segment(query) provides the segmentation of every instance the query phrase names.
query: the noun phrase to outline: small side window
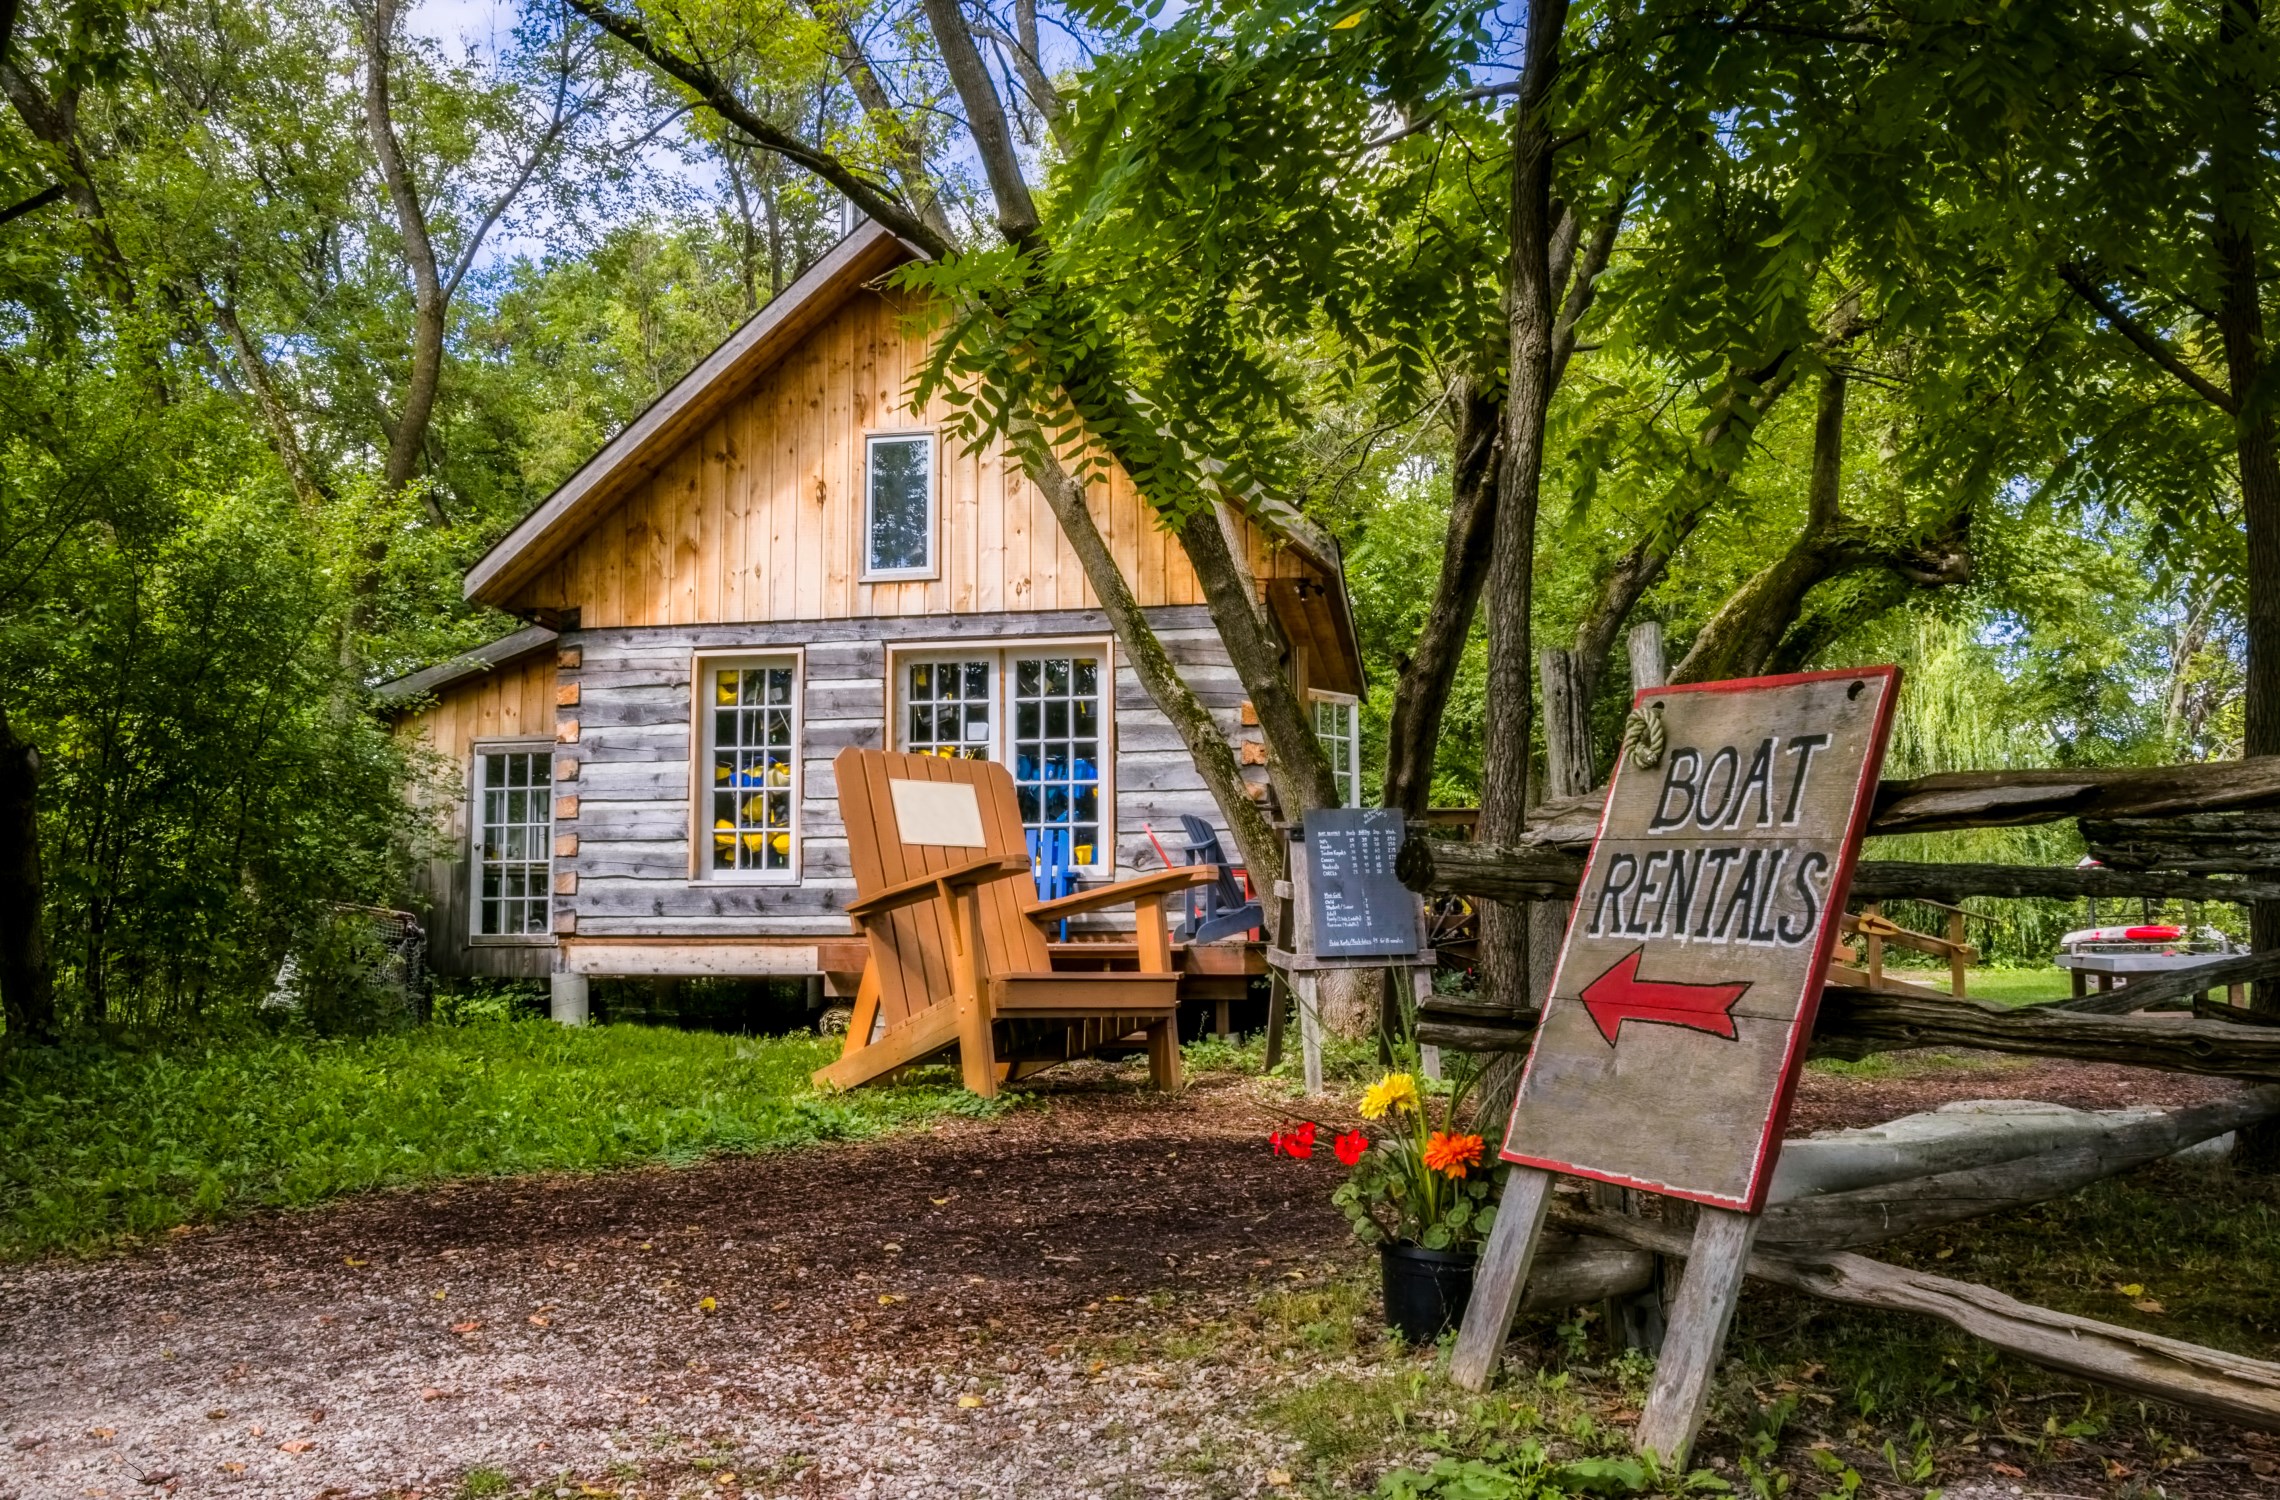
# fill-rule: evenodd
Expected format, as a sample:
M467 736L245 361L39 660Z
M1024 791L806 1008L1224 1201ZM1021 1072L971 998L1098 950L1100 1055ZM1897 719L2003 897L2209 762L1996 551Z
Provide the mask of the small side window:
M865 576L870 577L921 576L933 573L934 440L931 434L873 436L867 441L866 528Z

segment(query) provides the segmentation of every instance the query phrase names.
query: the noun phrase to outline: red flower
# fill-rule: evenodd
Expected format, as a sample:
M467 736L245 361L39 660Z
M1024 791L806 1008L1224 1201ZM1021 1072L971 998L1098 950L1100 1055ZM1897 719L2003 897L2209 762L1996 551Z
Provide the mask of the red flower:
M1286 1154L1296 1159L1307 1159L1311 1157L1317 1130L1317 1125L1309 1120L1288 1133L1279 1131L1271 1133L1269 1139L1275 1154L1280 1155Z
M1336 1135L1333 1142L1333 1151L1338 1161L1343 1165L1350 1168L1356 1165L1366 1151L1370 1143L1368 1136L1361 1130L1356 1129Z

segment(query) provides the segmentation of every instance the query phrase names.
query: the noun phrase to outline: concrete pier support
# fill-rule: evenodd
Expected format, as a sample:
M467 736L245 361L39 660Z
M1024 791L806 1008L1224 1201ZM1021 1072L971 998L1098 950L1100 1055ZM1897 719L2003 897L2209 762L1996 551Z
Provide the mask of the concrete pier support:
M589 984L587 975L558 971L551 974L551 1019L566 1026L585 1026L589 1020Z

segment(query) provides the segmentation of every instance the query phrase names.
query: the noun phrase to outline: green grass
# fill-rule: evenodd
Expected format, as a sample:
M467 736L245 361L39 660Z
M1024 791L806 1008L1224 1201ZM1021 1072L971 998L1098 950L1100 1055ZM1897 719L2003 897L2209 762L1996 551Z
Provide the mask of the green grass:
M0 1059L0 1259L58 1251L92 1253L173 1229L265 1208L303 1206L352 1191L454 1178L668 1163L865 1136L926 1119L993 1108L961 1092L946 1070L925 1082L824 1097L809 1088L808 1073L833 1057L837 1043L809 1036L757 1040L627 1026L566 1029L541 1021L426 1028L368 1039L330 1041L258 1033L141 1051L89 1045L15 1052Z
M2009 1006L2065 1000L2070 995L2070 977L2067 971L2052 967L2032 968L1974 968L1967 971L1966 994L1968 998ZM1944 973L1927 981L1944 990L1946 986Z

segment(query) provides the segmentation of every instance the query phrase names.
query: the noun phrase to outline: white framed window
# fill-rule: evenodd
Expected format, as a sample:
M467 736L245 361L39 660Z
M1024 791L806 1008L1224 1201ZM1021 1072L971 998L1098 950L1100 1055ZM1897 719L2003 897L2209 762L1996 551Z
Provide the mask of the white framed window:
M801 710L801 662L796 653L761 656L698 656L693 676L703 731L697 770L698 872L701 878L789 882L798 879L799 850Z
M550 936L552 829L552 746L549 742L476 747L472 772L472 850L470 936L477 939L542 939Z
M1114 865L1112 705L1113 668L1106 642L1084 641L949 650L917 648L892 654L894 745L903 751L999 761L1011 771L1025 829L1063 839L1072 866L1103 873Z
M874 433L866 436L863 579L868 580L922 579L936 576L937 446L935 435L930 432Z
M1316 734L1329 760L1343 806L1360 807L1361 784L1360 723L1358 701L1351 697L1318 693L1313 695L1314 725Z

